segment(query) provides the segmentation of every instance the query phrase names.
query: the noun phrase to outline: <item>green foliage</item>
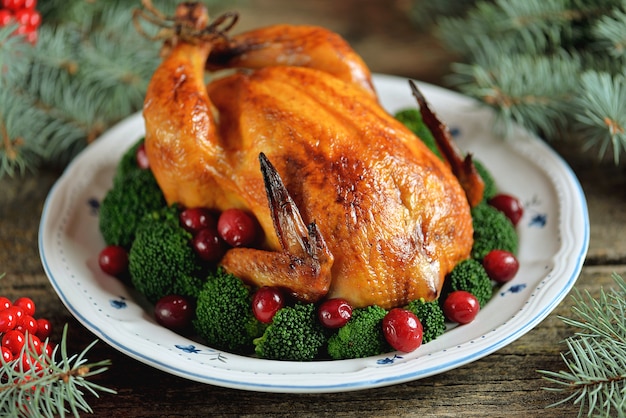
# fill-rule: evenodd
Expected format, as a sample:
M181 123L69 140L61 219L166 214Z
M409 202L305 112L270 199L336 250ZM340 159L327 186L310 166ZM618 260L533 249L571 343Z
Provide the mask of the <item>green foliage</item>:
M443 158L437 146L436 141L428 127L424 123L419 109L409 108L400 111L395 114L395 118L405 125L410 130L436 155L441 159Z
M493 197L498 193L498 188L495 180L493 176L487 167L479 160L473 159L474 166L479 174L483 180L485 186L483 194L483 201L487 201Z
M250 288L243 283L240 279L218 267L215 273L209 275L198 296L196 308L196 317L193 321L194 330L211 346L233 352L245 353L251 351L253 347L253 340L263 333L265 326L254 317L251 307L252 294Z
M375 305L364 308L358 308L353 310L352 318L347 323L328 339L328 353L332 359L343 359L367 357L389 352L391 349L384 336L382 328L382 320L388 312L384 309Z
M297 361L310 361L317 358L326 342L326 331L317 319L316 306L310 303L297 303L293 306L285 306L276 313L271 324L267 327L262 336L254 340L256 354L262 358L278 360Z
M88 352L98 341L93 342L79 354L71 355L67 352L67 324L63 330L61 341L55 348L52 355L38 354L34 348L25 344L19 356L7 363L4 359L0 359L2 378L0 385L0 416L7 417L42 418L62 417L69 416L79 417L81 413L93 413L84 394L89 394L89 398L98 397L98 392L110 393L114 395L115 391L104 387L90 380L95 376L106 371L110 364L108 360L92 363L88 363L86 356ZM42 369L32 368L25 370L20 365L24 355L29 355L33 358L41 358Z
M626 6L622 0L577 1L573 0L496 0L492 1L474 1L472 6L465 2L458 8L451 2L443 2L437 11L435 32L448 48L462 58L462 62L454 64L450 82L460 90L494 109L498 118L495 127L500 134L508 135L515 122L549 139L575 140L597 148L601 157L611 150L616 164L626 147L626 115L623 111L626 95L624 76L626 72ZM415 1L413 14L420 14L425 2ZM575 100L579 105L571 106Z
M563 322L576 330L574 334L565 340L567 351L561 355L567 369L559 372L540 370L544 378L555 386L544 388L550 391L562 393L566 396L560 401L550 406L555 406L568 402L573 402L580 405L579 416L603 416L626 417L626 323L624 319L626 315L626 283L622 277L613 272L616 288L608 290L602 289L598 298L593 298L588 292L582 293L574 288L572 316L568 318L561 318Z
M151 171L139 168L135 157L136 151L143 141L141 139L125 153L117 167L112 187L107 193L101 203L99 211L99 229L107 245L118 245L129 249L138 226L146 214L167 206L164 197Z
M196 297L203 282L200 278L200 261L190 244L191 236L179 223L179 209L176 205L146 214L137 229L136 235L129 252L129 269L132 285L150 301L155 304L161 297L172 294Z
M42 13L42 24L39 30L39 40L34 46L13 35L14 27L0 28L0 145L0 178L5 175L20 175L44 165L63 165L108 128L119 121L142 108L146 88L149 80L160 61L159 52L160 44L141 36L132 24L132 12L140 5L140 1L112 0L48 0L38 2L37 8ZM173 12L176 3L168 0L153 0L155 6L169 14ZM211 6L227 3L223 0L206 1ZM147 33L155 33L154 28L145 27Z
M445 320L445 316L442 309L437 300L431 301L426 301L422 298L409 302L406 308L414 313L419 319L423 328L423 336L422 343L428 343L444 333L446 329Z
M493 292L493 285L484 268L481 263L473 259L466 259L457 264L450 273L448 279L448 283L449 291L464 290L474 295L477 299L481 307L484 307L487 302L491 299Z
M513 224L502 212L483 202L471 209L471 214L473 222L474 234L474 242L471 253L472 258L480 261L492 250L496 249L505 250L513 254L517 254L519 244L517 233Z

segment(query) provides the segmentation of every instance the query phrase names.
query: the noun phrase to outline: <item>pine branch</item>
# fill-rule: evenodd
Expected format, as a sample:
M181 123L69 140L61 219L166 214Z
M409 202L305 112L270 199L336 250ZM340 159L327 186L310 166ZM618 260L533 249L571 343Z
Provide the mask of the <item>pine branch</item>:
M441 18L438 23L439 27L437 33L451 49L471 56L473 52L473 40L483 38L496 40L505 48L511 52L523 52L532 53L549 52L568 41L575 39L577 32L573 30L572 23L583 19L589 11L584 11L568 8L570 2L566 0L530 0L520 1L498 0L494 2L480 1L463 18Z
M98 398L99 392L114 393L116 392L88 380L88 379L107 370L110 361L102 361L94 363L88 363L86 357L87 352L95 345L97 341L93 342L80 353L75 355L69 355L67 349L67 324L64 328L60 343L54 350L51 356L44 354L37 354L35 348L25 345L19 357L7 363L2 359L0 394L0 415L4 416L38 418L43 417L49 418L59 416L64 417L68 413L75 417L79 417L81 412L93 413L84 396L86 392ZM27 364L31 367L24 367L23 356L33 359Z
M624 83L626 71L626 2L622 0L530 0L524 1L496 0L492 2L479 0L463 17L442 17L438 20L437 33L449 48L462 54L465 62L452 65L453 75L448 78L457 88L494 109L498 117L496 131L507 136L514 124L519 124L547 139L573 139L584 143L583 149L598 147L600 158L611 150L615 164L619 164L619 157L626 149L624 105L626 98Z
M120 120L141 109L148 82L160 61L159 52L160 45L140 35L132 24L132 10L140 6L140 1L114 0L49 0L37 3L44 22L39 29L39 41L34 47L11 35L14 28L0 28L0 147L0 178L5 175L20 175L44 165L63 165L107 129ZM155 5L171 14L178 3L167 0L155 0ZM222 0L207 1L210 5L227 4L233 8L233 3ZM144 28L149 34L157 28Z
M543 388L547 390L565 394L565 398L548 407L552 407L572 401L580 406L579 416L592 415L626 417L626 323L624 319L626 312L626 281L614 272L613 277L618 289L601 290L599 298L595 299L587 292L583 295L577 289L572 297L574 301L571 318L560 318L567 324L577 329L574 335L566 339L567 352L561 355L567 370L558 372L539 370L545 380L557 386Z
M626 10L615 9L612 14L603 17L596 22L592 29L592 34L598 41L598 47L609 52L612 57L622 60L622 64L626 58L626 30L623 29L626 27ZM626 9L626 3L623 7Z
M613 150L614 163L618 165L621 152L626 152L626 76L618 75L614 77L607 73L586 72L581 77L581 84L580 94L576 102L579 112L575 115L580 124L583 135L587 140L586 147L599 146L600 156L604 155L611 146Z
M508 135L515 122L535 132L540 132L553 137L566 122L566 113L576 92L580 67L580 61L577 57L564 53L550 57L525 54L510 55L502 51L503 55L493 53L499 46L489 40L482 40L482 52L476 54L476 62L472 64L453 64L454 75L447 78L449 82L464 93L478 99L496 110L497 122L494 127L499 134Z

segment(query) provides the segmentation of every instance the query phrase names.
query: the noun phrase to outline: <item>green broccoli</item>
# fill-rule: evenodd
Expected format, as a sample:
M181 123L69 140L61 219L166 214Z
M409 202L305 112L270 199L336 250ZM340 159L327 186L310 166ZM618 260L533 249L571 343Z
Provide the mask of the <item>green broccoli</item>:
M196 297L202 285L200 263L198 257L190 244L191 234L180 225L179 218L179 207L171 206L147 214L138 226L135 238L129 252L129 269L132 285L150 301L154 303L164 296L171 294Z
M364 308L358 308L353 310L352 316L346 325L338 329L337 333L332 335L328 341L328 353L332 359L341 359L358 358L372 356L392 351L391 347L385 339L382 328L382 321L388 311L376 305L372 305Z
M130 174L137 171L145 171L139 167L137 160L137 152L144 142L145 138L143 136L133 144L122 156L120 160L117 165L115 174L113 180L114 185L124 181L125 177Z
M424 123L420 111L417 109L412 108L399 111L394 115L396 119L402 123L419 138L420 138L424 143L435 155L441 159L443 158L437 146L436 141L428 127Z
M426 301L422 298L409 302L406 309L414 313L419 319L423 328L423 336L422 342L426 343L433 340L444 333L446 329L445 320L445 316L442 309L437 300L431 301Z
M196 317L193 321L193 326L198 335L210 345L219 349L240 353L247 353L253 350L253 340L261 335L267 326L256 319L252 311L252 294L250 288L239 279L219 267L214 273L209 275L197 298L196 305Z
M456 265L449 275L448 285L450 291L461 290L467 291L475 296L482 308L491 298L493 293L493 285L482 264L474 259L466 259Z
M483 202L487 201L496 195L498 191L496 183L494 178L491 173L482 162L474 158L473 161L474 165L478 173L483 180L485 186L483 194Z
M316 306L311 303L297 303L292 306L285 306L276 313L271 323L266 329L262 336L254 340L255 352L259 357L268 359L294 361L310 361L318 357L327 340L327 331L317 319Z
M105 196L100 205L99 212L99 229L107 245L117 245L129 248L135 236L136 229L144 215L149 212L166 206L164 197L151 171L139 168L136 162L135 153L142 141L139 141L125 153L117 167L112 187Z
M471 214L473 222L474 234L473 233L474 243L471 252L472 258L481 261L491 250L498 249L507 251L516 255L518 248L518 236L515 227L509 219L500 211L489 205L485 201L471 209Z

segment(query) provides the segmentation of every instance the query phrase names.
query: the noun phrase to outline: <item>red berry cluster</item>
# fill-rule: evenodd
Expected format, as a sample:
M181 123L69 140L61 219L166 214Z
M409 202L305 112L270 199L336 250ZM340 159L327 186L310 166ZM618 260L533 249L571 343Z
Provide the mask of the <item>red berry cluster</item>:
M42 18L40 13L35 8L38 0L1 0L0 13L0 27L16 24L18 25L14 35L24 36L26 40L32 44L36 44L38 37L38 29L41 24Z
M47 341L51 333L51 324L46 318L35 318L35 303L29 297L21 297L12 302L4 296L0 296L0 348L3 360L5 364L14 360L21 359L15 362L14 367L17 371L26 371L34 367L41 370L46 360L52 357L54 345Z

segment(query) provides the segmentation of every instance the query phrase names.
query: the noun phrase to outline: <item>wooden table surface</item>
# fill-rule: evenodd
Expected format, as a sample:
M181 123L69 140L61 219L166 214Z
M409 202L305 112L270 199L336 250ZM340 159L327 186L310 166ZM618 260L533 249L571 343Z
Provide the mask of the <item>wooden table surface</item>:
M92 361L111 359L112 367L93 381L117 391L116 395L104 394L99 398L88 397L96 416L118 417L141 416L149 417L250 416L270 415L283 416L355 416L530 417L540 415L562 417L574 417L579 409L571 404L546 410L546 406L561 398L542 389L546 384L536 370L560 370L564 367L559 353L565 348L560 342L572 332L557 316L570 314L571 301L568 296L542 323L513 343L482 359L462 367L420 380L388 387L344 393L322 394L276 394L241 391L196 383L157 370L132 359L99 341L87 357ZM335 30L347 38L375 72L395 74L440 84L452 58L441 49L432 37L415 29L407 20L402 10L406 3L401 1L340 2L322 1L250 0L241 8L241 29L279 22L320 24ZM45 275L39 259L37 237L40 215L47 194L60 172L45 169L37 174L18 179L0 179L0 272L7 272L0 282L0 293L12 299L26 294L38 303L38 316L49 317L56 329L53 339L58 341L63 324L69 324L69 351L78 353L96 337L71 316L54 292ZM581 181L588 202L591 230L588 256L575 288L597 295L600 287L612 285L611 272L626 274L626 168L597 162L594 157L582 153L572 145L554 144Z

